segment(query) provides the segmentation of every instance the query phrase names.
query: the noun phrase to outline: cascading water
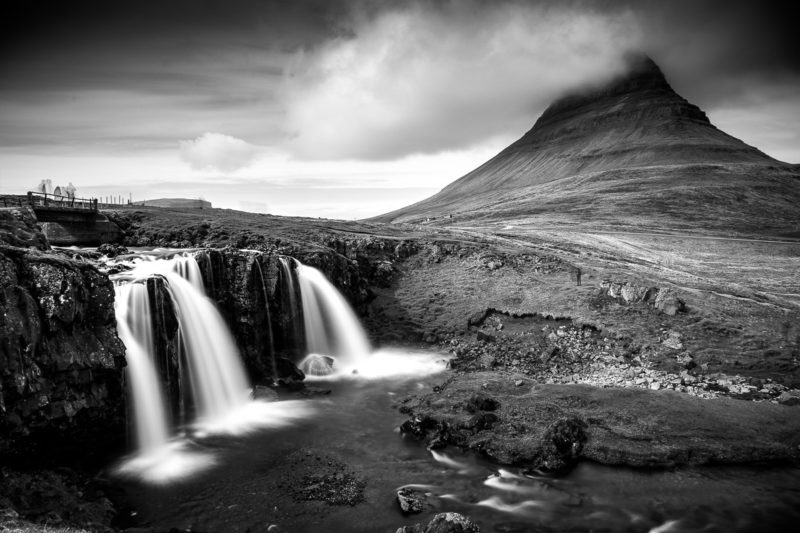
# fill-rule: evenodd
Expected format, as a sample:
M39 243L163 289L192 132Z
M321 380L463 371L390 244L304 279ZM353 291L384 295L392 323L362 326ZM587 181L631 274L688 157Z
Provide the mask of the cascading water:
M355 314L345 299L320 271L312 267L298 263L296 269L298 280L300 286L307 345L309 354L300 366L307 374L318 375L330 373L332 362L336 371L357 370L370 353L371 349L368 339Z
M245 404L249 396L249 385L234 341L223 319L210 300L205 296L200 268L193 256L189 254L180 254L167 259L140 262L130 271L121 276L117 281L127 280L135 283L156 275L163 277L174 304L178 321L180 340L185 352L185 356L197 418L202 422L216 420ZM145 334L143 328L140 332L133 332L135 340L152 352L152 332L148 330L149 340L139 336Z
M292 326L292 333L294 342L299 345L301 341L300 323L298 319L299 313L297 302L296 291L294 279L294 275L292 271L292 263L297 261L290 257L279 257L279 261L282 270L284 282L289 304L290 314L293 319L291 322Z
M184 253L167 258L144 255L133 260L120 261L133 269L113 276L116 294L116 309L119 335L125 344L128 361L127 375L132 398L138 448L137 453L119 467L120 473L160 483L183 477L215 463L212 455L189 449L197 446L182 440L170 439L165 404L154 359L155 347L149 296L145 282L149 278L156 276L163 278L174 307L178 324L178 333L194 403L196 419L191 426L197 438L207 433L241 433L257 427L277 427L291 423L294 419L306 416L311 408L296 401L267 403L249 400L251 392L239 354L231 334L218 311L204 293L201 273L194 256Z
M117 318L118 334L126 347L128 382L133 400L132 405L134 416L138 449L145 453L150 453L162 446L168 441L169 433L164 398L152 358L153 349L153 336L149 297L146 285L142 283L115 284L115 310Z

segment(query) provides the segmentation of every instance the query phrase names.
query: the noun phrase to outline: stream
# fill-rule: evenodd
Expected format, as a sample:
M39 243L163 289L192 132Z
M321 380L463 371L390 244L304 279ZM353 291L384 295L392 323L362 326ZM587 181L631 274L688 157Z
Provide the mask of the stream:
M280 422L239 435L184 437L184 453L197 458L198 471L191 475L184 473L156 483L123 477L121 482L140 524L159 530L247 532L395 532L400 526L427 522L438 512L454 511L466 515L479 524L482 531L511 532L554 531L719 532L791 531L800 523L800 468L714 467L651 471L617 468L583 462L565 477L524 476L519 468L501 467L450 447L438 452L427 451L423 444L399 434L398 427L407 418L395 408L395 403L407 395L428 389L446 378L441 354L395 354L391 357L407 357L421 365L403 369L404 375L377 372L313 381L309 386L331 390L330 394L307 397L299 393L283 393L280 401L268 404L274 412L286 411ZM321 501L296 501L290 488L302 471L330 461L341 463L365 481L364 501L355 505L330 505ZM402 514L395 493L401 487L413 487L428 494L429 509L415 516Z

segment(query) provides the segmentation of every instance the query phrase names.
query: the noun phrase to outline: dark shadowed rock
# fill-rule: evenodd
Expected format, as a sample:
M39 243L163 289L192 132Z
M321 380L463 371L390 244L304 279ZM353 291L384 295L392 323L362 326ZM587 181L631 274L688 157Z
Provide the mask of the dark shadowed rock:
M402 488L397 491L397 500L402 512L406 514L414 514L419 513L430 507L427 501L427 497L424 492L410 488Z
M479 411L494 411L500 406L500 402L494 398L482 393L476 393L469 398L465 405L466 410L471 413L475 413Z
M120 244L114 243L104 243L97 248L97 252L111 258L117 257L117 256L130 253L129 252L128 248Z
M32 459L41 464L70 457L87 460L118 450L124 442L123 368L125 364L124 347L116 334L113 286L107 277L88 263L65 258L56 254L0 245L0 351L0 452L4 460Z
M404 526L398 529L395 533L480 533L480 528L472 520L458 513L450 512L436 514L427 525L417 524L410 526Z
M30 207L15 207L13 208L0 208L0 242L4 242L12 246L26 248L35 248L41 250L49 250L50 246L38 223L35 215Z

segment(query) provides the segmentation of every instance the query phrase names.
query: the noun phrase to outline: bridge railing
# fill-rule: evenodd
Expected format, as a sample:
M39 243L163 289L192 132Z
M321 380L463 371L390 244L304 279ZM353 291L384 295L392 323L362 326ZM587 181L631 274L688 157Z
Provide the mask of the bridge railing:
M94 211L98 211L98 200L94 198L79 198L48 193L29 191L27 194L27 200L26 205L33 207L47 207L62 208L81 209Z

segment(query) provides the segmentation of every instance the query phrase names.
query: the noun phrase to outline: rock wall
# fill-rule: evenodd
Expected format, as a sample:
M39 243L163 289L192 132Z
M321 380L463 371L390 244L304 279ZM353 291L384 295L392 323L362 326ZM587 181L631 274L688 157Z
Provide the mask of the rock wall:
M0 245L0 456L3 461L19 462L32 457L39 464L70 458L87 461L119 449L124 442L124 400L123 387L124 347L116 334L113 286L107 277L90 264L34 249Z
M294 360L306 350L299 293L294 293L296 306L292 306L286 274L280 262L281 256L272 252L248 251L231 248L201 250L196 257L202 271L207 295L214 301L231 329L251 379L257 382L267 382L277 377L275 360L284 357ZM321 270L356 308L363 307L369 300L371 295L356 263L335 252L308 251L295 254L301 262Z
M27 207L0 208L0 242L4 242L12 246L21 247L25 248L30 247L42 250L49 250L50 246L37 221L36 217L32 209Z

